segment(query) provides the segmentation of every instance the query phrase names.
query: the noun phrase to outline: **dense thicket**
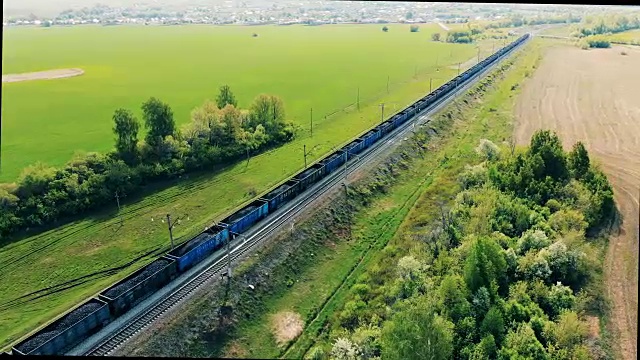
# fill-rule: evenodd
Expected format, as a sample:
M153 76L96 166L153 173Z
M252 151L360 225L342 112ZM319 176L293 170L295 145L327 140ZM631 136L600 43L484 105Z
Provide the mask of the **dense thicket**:
M261 95L256 98L247 111L236 108L237 103L228 86L223 86L215 103L208 101L191 112L192 122L177 130L170 105L152 97L142 105L143 121L147 131L144 140L138 140L140 124L131 111L124 109L116 109L113 116L115 140L115 151L104 154L92 153L74 158L61 169L36 164L25 169L16 184L0 184L0 237L22 229L40 226L114 202L115 193L132 195L141 189L144 185L180 175L190 171L205 169L217 165L228 163L265 148L275 146L291 140L294 135L293 125L285 120L284 104L277 96Z
M570 152L563 151L559 137L548 131L540 131L534 134L527 149L505 154L493 143L484 139L476 149L485 161L475 166L469 166L459 177L460 191L449 209L442 212L442 219L415 237L422 244L415 244L409 254L398 259L395 269L375 265L354 284L352 296L336 316L340 326L332 331L333 346L332 357L339 359L397 358L408 359L578 359L601 358L604 353L598 342L586 341L588 334L584 313L602 310L604 306L596 278L601 267L594 245L595 231L608 224L614 212L612 189L606 177L590 163L588 154L582 143L577 143ZM390 245L385 251L395 256L397 249Z

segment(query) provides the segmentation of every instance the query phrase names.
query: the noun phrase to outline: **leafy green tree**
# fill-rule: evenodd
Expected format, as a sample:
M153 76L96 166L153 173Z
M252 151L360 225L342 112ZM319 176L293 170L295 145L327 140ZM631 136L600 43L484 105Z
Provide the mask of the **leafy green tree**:
M556 316L560 314L565 310L568 310L572 308L575 302L575 298L572 289L559 283L552 286L550 291L548 300L550 307L552 316Z
M539 250L548 246L552 243L551 242L543 231L537 230L532 231L528 231L523 234L518 241L517 245L517 249L519 254L524 254L531 250Z
M582 344L583 340L585 340L588 334L588 328L586 324L580 320L575 312L571 311L563 311L558 317L557 322L545 329L547 336L552 339L556 347L569 350L570 351Z
M389 28L387 26L383 26L382 31L384 32L388 32Z
M494 306L487 312L482 322L480 330L482 336L492 335L493 338L497 344L501 343L504 336L505 330L505 326L503 317L502 313L498 307Z
M390 321L386 322L382 330L382 359L401 359L405 360L414 359L451 359L453 351L453 324L435 313L435 308L423 301L419 301L400 312L395 313Z
M465 280L470 290L474 293L482 287L489 289L495 284L501 287L506 286L506 262L501 248L493 239L485 237L481 237L473 241L465 262Z
M143 115L145 121L145 125L148 131L146 137L146 143L153 147L154 147L161 143L164 138L175 133L175 123L172 110L169 106L156 98L152 97L142 105Z
M519 258L517 272L521 279L529 281L541 280L543 282L548 280L551 274L551 270L547 261L540 253L534 250L527 252L525 256Z
M502 348L499 350L498 359L503 360L523 359L540 360L547 360L548 358L547 354L543 346L536 337L534 332L528 324L520 324L516 331L509 331L506 337Z
M414 33L419 31L419 26L417 25L411 25L410 28L410 32Z
M568 180L569 174L567 163L560 139L556 134L548 130L538 130L532 136L529 149L529 153L533 156L539 155L543 162L542 167L537 169L539 172L535 174L537 179L542 179L547 176L557 181Z
M457 323L464 318L471 315L471 305L467 299L467 289L463 278L458 275L447 275L442 281L440 285L439 294L445 314L455 323Z
M568 155L568 163L569 169L571 173L574 178L580 180L586 176L590 168L590 161L587 150L582 142L578 142L574 144L572 151Z
M436 41L437 42L441 40L441 34L439 33L433 33L431 37L432 39L432 41Z
M370 326L366 327L360 327L356 329L352 336L352 340L357 344L361 351L362 357L365 359L369 359L379 357L381 354L382 345L381 342L381 330L379 327Z
M222 109L227 105L232 105L237 108L237 101L234 96L229 86L228 85L224 85L220 87L220 89L219 93L216 99L216 102L218 109Z
M481 339L481 341L475 346L474 351L471 356L469 360L477 360L494 359L497 354L497 346L493 335L489 334Z
M134 162L137 155L138 133L140 124L131 111L121 108L116 110L113 116L114 126L113 131L116 136L116 149L118 154L127 164L131 164Z
M284 141L290 141L293 137L293 126L285 121L285 112L284 105L281 99L274 95L258 95L251 106L248 118L248 128L255 129L258 124L263 124L269 143L276 143Z

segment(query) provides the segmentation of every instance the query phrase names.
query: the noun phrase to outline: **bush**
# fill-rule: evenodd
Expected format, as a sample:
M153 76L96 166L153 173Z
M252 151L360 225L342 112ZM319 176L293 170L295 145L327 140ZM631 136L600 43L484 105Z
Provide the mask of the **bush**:
M20 229L41 226L109 204L115 205L115 193L130 196L139 191L144 185L168 178L174 178L192 170L202 169L212 165L228 163L246 157L246 153L278 145L293 139L294 134L292 124L285 121L284 105L279 98L269 95L261 95L256 98L249 111L240 110L226 103L235 101L229 90L225 88L227 92L223 100L226 106L220 110L211 101L193 111L193 123L184 127L185 136L176 130L171 108L160 100L152 98L143 104L144 120L148 130L146 140L137 141L137 122L128 110L117 109L114 118L117 141L117 151L104 154L91 153L71 159L62 169L51 168L38 163L25 169L19 178L16 186L0 193L0 205L3 211L0 217L0 236L4 237Z
M418 32L419 30L419 26L417 25L411 25L410 28L410 32Z

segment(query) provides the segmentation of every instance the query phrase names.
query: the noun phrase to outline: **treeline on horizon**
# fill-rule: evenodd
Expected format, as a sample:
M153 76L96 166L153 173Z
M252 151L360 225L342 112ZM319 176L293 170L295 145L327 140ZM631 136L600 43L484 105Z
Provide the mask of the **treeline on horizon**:
M61 169L37 163L24 169L17 182L0 184L0 236L4 237L25 229L44 226L107 204L113 204L116 192L121 195L134 195L146 185L159 181L177 177L190 172L227 164L246 156L248 162L250 154L291 141L295 135L293 124L286 121L284 105L281 99L276 96L263 94L256 97L248 110L238 109L236 99L228 86L222 86L215 102L207 100L203 105L194 109L191 114L192 121L180 129L176 128L173 112L169 105L156 98L152 97L142 104L143 120L147 132L144 139L138 139L141 124L131 111L123 108L116 109L113 116L115 140L115 150L104 154L94 152L75 157Z
M574 27L571 36L580 39L577 45L584 49L589 48L609 48L612 42L625 43L635 45L640 45L640 41L636 40L622 41L611 38L611 35L635 29L640 29L640 17L637 15L606 15L608 16L590 17L585 18L584 22L579 25Z
M442 207L433 223L420 225L403 243L387 246L380 261L359 277L344 305L333 317L330 348L319 346L311 349L309 358L325 358L329 351L332 359L541 359L607 359L607 348L597 340L589 339L589 326L585 317L603 315L606 309L602 286L600 247L615 214L612 188L606 176L592 164L583 143L577 142L570 152L565 152L558 137L550 131L538 131L533 136L528 148L505 153L489 140L482 140L477 150L483 162L466 168L458 177L458 193L449 208Z

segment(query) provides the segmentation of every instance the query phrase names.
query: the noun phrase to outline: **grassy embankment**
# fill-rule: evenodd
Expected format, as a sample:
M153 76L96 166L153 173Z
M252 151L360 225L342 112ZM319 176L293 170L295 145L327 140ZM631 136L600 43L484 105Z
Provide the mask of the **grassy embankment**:
M82 28L55 29L42 39L32 35L49 29L17 29L25 32L6 35L9 54L5 51L6 72L38 70L54 67L85 67L86 75L58 81L37 81L3 85L3 100L13 105L4 109L3 130L14 144L3 144L3 157L8 160L14 154L40 149L55 163L65 161L70 154L56 155L55 146L71 147L68 143L55 145L58 135L66 141L81 141L70 145L89 150L104 150L110 147L110 114L117 105L136 109L147 96L156 95L173 104L178 123L186 123L189 108L214 95L218 84L227 81L235 90L242 106L260 91L283 95L289 116L305 129L295 141L276 150L253 157L249 163L239 163L213 174L192 175L187 179L149 189L147 195L123 201L124 226L120 226L115 207L50 231L2 244L0 259L4 266L0 281L4 290L1 294L0 346L5 346L111 283L127 275L168 247L166 224L159 222L169 212L175 217L189 215L174 232L180 241L259 193L263 192L303 166L302 148L313 149L308 161L313 161L379 121L380 115L379 102L386 102L385 116L425 94L432 76L434 88L455 75L458 69L452 65L467 60L476 53L472 46L430 43L430 27L423 27L417 36L398 24L385 34L376 27L291 27L282 35L283 28L217 28L195 27L158 28L152 38L147 28ZM243 53L257 51L266 55L260 73L245 72L248 63L230 64L232 57L214 57L211 48L202 53L216 32L229 37L215 37L218 45L237 41L235 56L251 62ZM173 61L162 62L151 71L147 59L160 57L162 47L176 46ZM102 43L104 49L83 60L75 58L73 48L79 43L92 48ZM7 307L9 302L23 295L46 288L43 297ZM330 110L353 104L356 83L360 83L360 112L352 106L324 118ZM314 131L312 139L305 126L309 106L314 106ZM30 58L49 50L54 55L17 66L18 60ZM269 66L287 58L294 65L280 66L280 71L271 71ZM390 92L386 91L387 77L375 78L370 73L390 73ZM116 43L109 35L111 30L127 32ZM28 143L7 134L31 134ZM294 45L303 41L321 44L310 48ZM280 57L272 57L274 43L279 43ZM406 56L393 55L407 48L416 49ZM107 271L130 262L135 264L122 270ZM345 57L345 51L355 55L348 61L335 61ZM114 56L115 45L127 51ZM100 120L78 126L79 122L94 118ZM380 50L383 55L372 60L371 54ZM260 32L260 38L250 38L250 32ZM276 76L272 81L263 81L265 75ZM308 89L319 97L308 99ZM69 36L54 37L56 30ZM415 47L415 41L423 41L424 47ZM39 102L33 103L33 94L39 94ZM258 45L249 41L269 39ZM298 75L285 78L284 71ZM138 47L144 37L146 48ZM362 67L358 60L372 65ZM378 33L388 37L380 41ZM420 64L415 80L416 63ZM317 68L326 70L320 76Z
M407 244L400 241L409 223L416 225L437 213L436 195L454 194L455 177L475 155L473 149L481 137L499 143L511 136L512 109L519 84L534 68L541 55L542 44L529 45L526 53L519 55L514 66L484 94L470 95L443 110L432 125L438 135L425 135L431 131L421 130L415 139L427 148L426 153L412 141L406 143L376 171L356 186L350 208L355 212L345 212L344 202L337 202L298 228L293 237L303 238L305 242L297 243L286 234L274 247L266 249L235 273L237 278L229 292L237 295L233 301L237 325L226 329L226 337L215 336L216 311L223 295L217 293L196 301L138 349L140 355L189 356L233 356L271 358L281 356L299 358L319 339L326 340L325 325L343 304L355 279L381 259L404 249ZM273 332L273 317L287 311L296 312L305 323L303 334L292 343L278 344ZM353 240L349 240L346 224L353 223ZM283 249L290 249L285 260L276 254ZM393 237L395 246L380 251ZM333 222L335 231L327 231L324 226ZM267 267L269 279L258 276ZM247 284L256 284L256 291L247 290ZM171 339L189 339L180 342Z

